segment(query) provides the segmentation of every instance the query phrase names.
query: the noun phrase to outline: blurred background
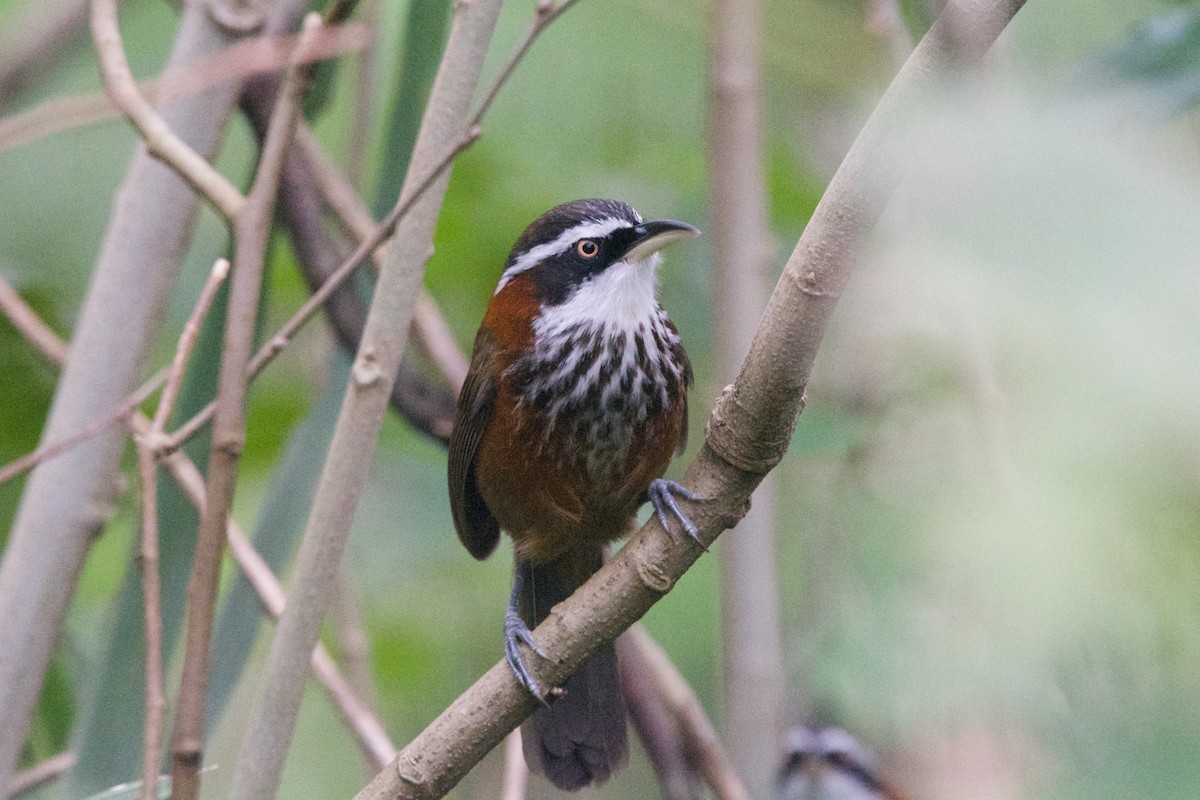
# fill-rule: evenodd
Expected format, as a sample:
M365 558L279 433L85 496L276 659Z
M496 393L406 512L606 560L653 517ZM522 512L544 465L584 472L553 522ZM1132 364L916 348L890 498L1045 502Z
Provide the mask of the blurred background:
M905 177L840 304L819 357L790 453L779 469L779 580L789 717L840 725L881 756L884 774L915 798L1198 798L1200 793L1200 240L1200 4L1137 0L1031 0L976 74L912 111L893 157ZM705 5L697 0L583 0L541 37L484 122L484 137L456 164L425 283L467 349L510 246L525 225L552 204L578 197L624 198L647 216L708 224L705 138L707 61ZM478 564L456 542L445 499L445 451L389 418L346 558L347 591L365 620L377 709L394 740L403 745L498 659L512 561L506 549ZM900 30L870 24L878 3L847 0L773 0L767 4L765 166L777 273L857 131L931 17L919 3L904 4ZM123 121L107 120L0 147L0 271L64 337L69 335L135 138ZM114 659L140 657L140 628L128 639L118 620L137 522L136 501L129 492L93 550L39 709L26 764L71 748L87 725L138 746L141 700L121 703L102 678ZM298 531L310 494L286 475L315 475L341 379L333 341L319 321L255 385L235 516L244 527ZM345 165L354 120L369 113L365 148L348 163L367 199L399 171L380 146L403 52L408 2L379 2L371 113L356 100L349 66L328 73L315 128ZM721 726L717 560L706 556L644 620ZM667 253L660 292L697 368L691 425L695 444L721 386L713 360L712 256L704 237ZM303 711L281 798L350 797L365 781L357 748L315 686ZM0 327L0 463L35 447L56 377L5 320ZM252 674L269 639L252 627L250 654L216 670L225 705L216 724L205 795L219 798L238 743ZM0 98L0 118L100 87L93 50L82 32L32 83ZM171 43L177 12L160 0L123 2L122 26L135 76L156 75ZM214 216L204 213L155 363L164 364L210 266L228 244ZM273 249L265 329L281 324L308 293L283 240ZM636 746L630 770L581 798L655 797L654 775ZM231 126L219 166L242 184L253 162L253 139L240 117ZM529 20L533 2L507 3L489 60L493 74ZM494 797L503 759L494 752L450 796ZM29 3L0 0L0 53L29 17ZM24 483L0 484L0 532L8 530ZM529 797L551 797L544 782L531 783ZM39 795L85 797L59 785Z

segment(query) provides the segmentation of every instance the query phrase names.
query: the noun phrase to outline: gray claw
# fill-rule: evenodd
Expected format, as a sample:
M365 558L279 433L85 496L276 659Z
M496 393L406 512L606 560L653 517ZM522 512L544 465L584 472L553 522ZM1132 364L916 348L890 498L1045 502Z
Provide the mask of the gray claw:
M525 664L519 646L522 642L534 653L545 660L549 658L533 638L527 624L511 609L506 613L504 625L504 645L505 659L517 680L536 699L543 705L548 705L547 694L534 678Z
M704 499L676 482L659 478L652 481L647 490L650 501L661 524L667 532L671 534L671 527L668 520L668 512L679 522L684 532L698 545L707 552L707 548L700 538L696 527L679 506L675 498L675 494L689 501Z

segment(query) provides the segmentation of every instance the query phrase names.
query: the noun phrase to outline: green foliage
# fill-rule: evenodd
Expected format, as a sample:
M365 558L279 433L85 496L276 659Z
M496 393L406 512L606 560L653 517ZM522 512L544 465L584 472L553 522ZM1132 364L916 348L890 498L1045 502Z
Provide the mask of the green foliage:
M789 678L796 718L817 709L911 766L903 775L916 797L979 797L992 786L951 784L950 754L992 758L1003 795L1023 798L1196 797L1200 722L1191 699L1200 662L1195 411L1196 200L1190 116L1200 85L1200 23L1192 6L1162 17L1161 3L1029 3L993 61L1010 94L976 87L919 113L897 159L912 179L893 201L823 347L791 452L780 471L780 566ZM485 120L483 139L456 164L426 280L463 345L468 345L511 243L523 226L550 205L575 196L622 196L648 215L679 217L705 227L705 26L697 4L583 0L543 35ZM500 631L511 566L507 550L476 564L457 545L446 509L443 452L389 420L345 561L362 597L383 721L401 744L500 657ZM766 175L779 266L793 246L862 118L895 69L861 21L862 3L792 0L768 5ZM61 796L83 798L138 775L142 668L140 588L123 540L136 518L127 503L91 567L121 591L115 600L81 591L75 622L43 696L28 757L44 757L73 739L82 760ZM133 138L116 122L72 131L0 155L0 268L51 322L66 330L76 311ZM337 376L308 411L329 345L310 330L255 385L236 513L283 573L345 381ZM379 204L394 202L422 97L446 32L446 0L383 7L379 94L391 99L369 162ZM646 621L715 714L719 707L717 562L706 556ZM243 693L262 653L261 617L229 569L213 689L213 759L227 766L240 738ZM711 376L710 255L703 240L667 254L662 291L702 376L692 396L692 454L719 386ZM292 799L351 794L359 779L353 745L316 691L310 692L283 794ZM55 376L0 322L0 460L34 447ZM178 674L178 636L196 515L166 479L160 485L169 676ZM159 2L121 6L135 72L152 75L175 21ZM224 235L207 216L155 354L162 364ZM305 294L286 253L276 253L264 332L288 315ZM90 52L83 46L24 103L96 87ZM352 115L346 68L330 70L320 136L338 143ZM211 330L197 351L180 418L212 398L218 341ZM532 3L508 3L490 62L492 75L527 23ZM635 756L633 770L593 793L595 797L649 796L647 766ZM249 137L235 124L221 168L233 176L251 157ZM499 767L495 755L475 771L463 796L488 796ZM0 532L8 530L21 482L0 487ZM901 3L914 37L930 24L927 2ZM216 797L229 770L205 776ZM1147 99L1180 116L1145 115ZM1077 101L1081 82L1101 113Z

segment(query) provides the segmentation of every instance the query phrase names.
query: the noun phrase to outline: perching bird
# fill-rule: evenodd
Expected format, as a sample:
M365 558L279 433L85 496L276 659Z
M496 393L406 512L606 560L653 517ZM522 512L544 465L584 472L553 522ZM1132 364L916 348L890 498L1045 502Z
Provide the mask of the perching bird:
M544 704L554 698L531 677L521 645L544 657L529 631L601 566L607 544L629 532L637 507L649 500L666 527L669 513L693 539L697 534L674 497L695 498L681 486L661 478L673 454L683 451L686 441L687 398L693 374L676 329L655 297L661 247L700 234L693 226L673 221L646 222L629 204L608 200L579 200L554 207L529 225L512 248L479 330L450 438L448 477L452 515L460 539L472 555L483 560L496 548L501 528L512 536L515 551L513 588L504 627L505 658L519 681ZM522 730L526 762L561 788L571 790L608 778L627 758L625 713L612 643L597 649L564 684L559 699L534 713Z
M851 735L840 728L828 727L807 728L802 726L788 733L787 756L778 779L778 800L907 800L906 795L883 780L878 772L874 757Z

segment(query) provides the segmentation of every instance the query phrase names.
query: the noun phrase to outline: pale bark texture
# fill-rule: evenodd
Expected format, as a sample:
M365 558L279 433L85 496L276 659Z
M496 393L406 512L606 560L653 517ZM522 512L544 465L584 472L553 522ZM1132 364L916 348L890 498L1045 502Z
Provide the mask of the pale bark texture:
M329 608L342 555L403 352L425 264L432 251L432 236L450 174L445 173L426 191L400 223L386 257L295 566L288 600L258 685L256 701L243 741L230 795L237 800L266 800L276 794L303 693L311 652ZM402 195L410 193L445 155L446 143L460 139L467 129L470 106L500 9L501 0L461 0L456 6L450 36L419 134Z
M150 348L191 236L200 200L172 170L151 157L140 143L114 204L112 215L42 438L45 443L67 436L118 404L135 388L145 371ZM116 426L34 469L27 483L0 570L0 731L0 786L7 785L18 758L47 667L90 544L110 516L118 488L117 464L128 432ZM239 87L221 86L187 98L163 111L165 118L197 151L210 157L218 148ZM247 31L233 31L220 26L204 1L186 3L167 69L178 68L227 47Z
M751 337L770 294L773 247L768 225L762 137L763 101L762 63L763 3L759 0L711 0L708 145L709 149L711 244L715 254L715 340L721 381L732 380L750 347ZM731 757L751 797L768 797L779 760L785 703L776 560L775 482L769 474L755 491L751 507L731 535L723 538L718 550L720 559L725 720Z
M705 444L682 482L709 501L683 504L706 544L743 517L751 492L786 452L816 353L835 305L865 239L899 180L887 167L887 151L901 115L955 71L980 58L1022 5L1024 0L951 0L888 90L838 170L793 253L775 289L735 384L721 396L709 420ZM557 606L532 635L551 658L530 664L539 685L560 685L600 642L613 639L661 599L704 551L683 536L666 533L653 516L632 540L570 598ZM516 681L506 663L499 662L458 698L358 794L358 800L441 797L538 705Z

